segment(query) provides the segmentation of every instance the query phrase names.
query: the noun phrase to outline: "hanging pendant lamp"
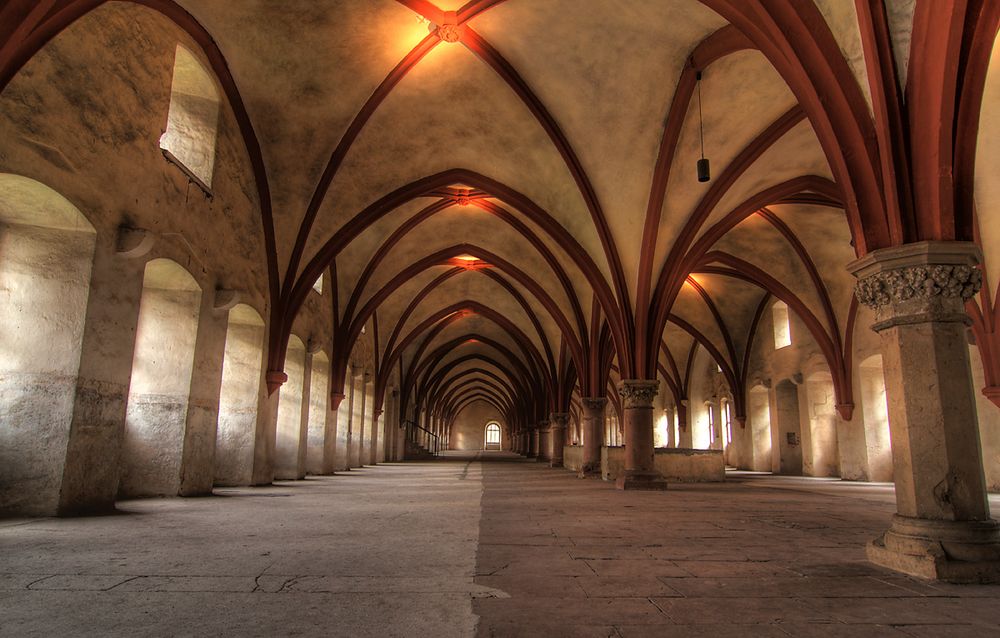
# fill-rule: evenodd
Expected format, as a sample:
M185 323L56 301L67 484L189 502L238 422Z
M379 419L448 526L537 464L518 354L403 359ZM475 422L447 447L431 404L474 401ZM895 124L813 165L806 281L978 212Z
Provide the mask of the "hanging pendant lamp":
M699 182L707 182L711 180L710 167L710 163L704 154L704 132L702 110L702 105L701 86L702 74L699 70L696 74L696 80L698 88L699 124L701 151L701 157L697 162L697 177Z

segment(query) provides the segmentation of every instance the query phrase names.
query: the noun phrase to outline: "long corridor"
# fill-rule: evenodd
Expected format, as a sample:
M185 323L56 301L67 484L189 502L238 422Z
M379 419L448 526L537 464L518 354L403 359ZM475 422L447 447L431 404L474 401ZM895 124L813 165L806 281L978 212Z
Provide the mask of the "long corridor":
M1000 634L1000 587L934 585L874 568L864 560L864 542L882 529L894 510L891 486L735 473L724 484L674 485L666 493L620 492L600 480L584 479L503 453L483 453L475 456L455 454L435 461L381 465L332 476L276 484L268 488L218 489L215 497L136 500L121 503L118 516L0 521L0 636L238 635L243 636L712 636L970 636Z

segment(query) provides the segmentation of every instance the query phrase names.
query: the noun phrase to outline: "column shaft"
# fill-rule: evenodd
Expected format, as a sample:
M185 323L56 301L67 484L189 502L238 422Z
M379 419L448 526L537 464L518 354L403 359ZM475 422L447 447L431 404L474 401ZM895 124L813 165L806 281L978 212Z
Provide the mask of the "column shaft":
M667 483L656 470L654 460L653 417L652 401L658 391L658 382L654 380L623 380L619 388L619 393L623 402L623 412L625 444L625 466L623 474L616 479L617 489L666 489Z
M604 442L605 408L608 400L604 397L582 399L583 411L583 461L580 476L592 475L601 476L601 453Z

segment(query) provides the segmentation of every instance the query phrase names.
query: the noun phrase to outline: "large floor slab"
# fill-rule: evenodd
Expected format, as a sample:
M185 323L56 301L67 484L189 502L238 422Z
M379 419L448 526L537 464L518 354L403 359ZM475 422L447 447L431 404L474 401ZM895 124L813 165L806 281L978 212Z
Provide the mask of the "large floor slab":
M724 484L673 484L667 492L616 492L611 484L593 479L580 480L568 472L547 469L534 462L485 463L476 583L502 590L508 596L476 599L479 636L722 637L773 636L819 637L1000 636L1000 587L935 585L882 570L865 561L864 544L887 525L895 504L891 486L732 472Z
M215 498L130 500L119 504L120 514L102 517L0 522L0 636L469 636L476 631L470 596L484 590L473 582L482 486L478 464L458 462L382 465L333 476L281 483L265 488L217 490Z
M0 636L611 636L619 638L673 636L1000 636L1000 588L936 585L881 570L864 561L864 543L886 525L893 510L892 486L735 473L723 484L673 485L666 493L618 492L612 485L502 454L454 455L433 462L390 464L264 488L219 490L214 498L137 500L121 503L118 516L0 521Z

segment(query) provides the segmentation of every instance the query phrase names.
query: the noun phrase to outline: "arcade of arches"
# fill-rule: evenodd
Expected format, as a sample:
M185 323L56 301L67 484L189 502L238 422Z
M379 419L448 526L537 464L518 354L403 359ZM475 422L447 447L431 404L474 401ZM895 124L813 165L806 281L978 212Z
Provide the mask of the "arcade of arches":
M991 59L1000 22L1000 3L989 0L633 0L429 0L205 2L201 0L6 0L0 7L0 508L5 517L74 516L106 511L127 498L202 495L321 476L466 450L501 449L601 485L668 501L690 481L731 481L740 471L894 484L895 510L861 550L874 565L919 578L968 583L1000 580L1000 528L990 515L989 493L1000 488L1000 59Z

